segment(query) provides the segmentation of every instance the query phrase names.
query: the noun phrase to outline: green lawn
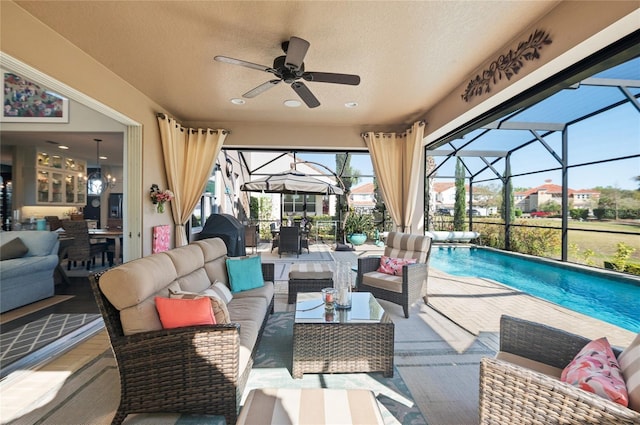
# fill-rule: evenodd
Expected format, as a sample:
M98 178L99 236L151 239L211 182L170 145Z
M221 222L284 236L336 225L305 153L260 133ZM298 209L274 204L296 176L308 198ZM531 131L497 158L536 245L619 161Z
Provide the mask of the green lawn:
M640 221L582 221L569 220L569 260L574 262L585 263L584 253L588 248L595 253L589 260L594 266L603 267L603 262L613 258L617 250L617 245L620 241L636 250L631 255L630 261L640 263ZM561 219L518 219L515 223L557 228L561 228ZM485 217L474 217L474 223L490 222L497 223L500 219ZM634 233L629 235L622 234L578 231L577 229L607 231L617 231ZM554 257L559 259L559 254Z

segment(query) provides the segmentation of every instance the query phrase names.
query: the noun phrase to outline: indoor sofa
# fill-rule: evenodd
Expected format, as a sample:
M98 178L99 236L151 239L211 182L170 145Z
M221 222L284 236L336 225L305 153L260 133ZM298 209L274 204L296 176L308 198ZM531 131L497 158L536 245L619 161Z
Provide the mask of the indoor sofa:
M228 287L227 250L222 238L210 238L193 242L188 245L135 260L91 276L92 287L99 307L103 315L118 366L121 383L121 402L112 423L120 424L128 414L158 412L224 415L228 424L235 423L240 400L251 369L258 344L269 314L273 312L274 287L273 282L274 264L260 264L259 257L241 257L229 260L257 260L259 287L232 293L232 298L226 305L230 319L228 323L220 323L210 324L163 329L164 322L158 313L159 297L165 300L177 294L206 294L221 283Z
M47 231L9 231L0 233L0 244L2 248L2 259L0 263L0 275L2 282L0 286L0 314L5 312L49 297L54 296L54 271L59 262L58 253L59 241L56 233Z

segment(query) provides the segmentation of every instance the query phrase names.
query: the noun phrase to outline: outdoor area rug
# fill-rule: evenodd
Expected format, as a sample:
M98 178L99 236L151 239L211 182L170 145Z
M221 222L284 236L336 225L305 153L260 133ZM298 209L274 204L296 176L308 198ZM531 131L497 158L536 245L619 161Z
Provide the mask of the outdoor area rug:
M392 378L385 378L380 374L305 374L303 379L294 380L291 376L293 313L275 313L269 319L259 346L255 364L244 392L244 398L252 388L279 386L285 388L355 388L372 390L379 402L386 425L426 425L426 421L413 401L411 394L397 370ZM64 377L61 383L52 382L49 391L43 390L40 401L31 407L4 419L10 424L50 424L79 423L97 425L110 424L119 402L119 378L116 365L110 349L71 375ZM123 425L224 425L224 418L220 416L165 414L142 414L128 416Z
M293 321L294 312L274 313L269 319L260 343L254 365L245 390L245 397L250 389L275 387L280 388L328 388L351 389L369 389L375 394L387 425L395 424L412 425L426 424L426 421L413 400L410 392L397 370L392 378L386 378L380 373L317 374L305 374L302 379L293 379L291 375L292 358Z
M4 377L8 371L13 370L16 363L24 361L26 357L36 355L37 351L57 341L84 326L100 318L100 314L50 314L38 320L34 321L8 332L3 332L0 336L0 362L2 366L0 374Z

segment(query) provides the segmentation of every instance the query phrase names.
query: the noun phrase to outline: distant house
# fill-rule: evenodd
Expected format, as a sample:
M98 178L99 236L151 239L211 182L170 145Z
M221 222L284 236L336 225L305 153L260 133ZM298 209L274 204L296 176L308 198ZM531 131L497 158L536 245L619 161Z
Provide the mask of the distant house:
M374 184L372 183L366 183L352 188L350 194L350 203L356 212L361 213L372 213L376 204Z
M514 192L514 201L515 207L526 213L540 211L543 205L549 202L554 202L560 205L562 197L562 186L551 183L551 180L546 180L544 184L540 186L520 192ZM568 198L572 208L579 208L592 210L597 204L601 192L591 189L583 189L575 190L568 187Z
M454 211L456 187L454 182L435 182L431 193L432 199L435 198L436 210L447 210ZM474 192L473 201L474 205L473 209L480 215L484 216L496 213L497 207L481 208L477 206L482 200L486 201L486 195L478 192ZM465 184L465 204L468 210L469 204L469 186Z

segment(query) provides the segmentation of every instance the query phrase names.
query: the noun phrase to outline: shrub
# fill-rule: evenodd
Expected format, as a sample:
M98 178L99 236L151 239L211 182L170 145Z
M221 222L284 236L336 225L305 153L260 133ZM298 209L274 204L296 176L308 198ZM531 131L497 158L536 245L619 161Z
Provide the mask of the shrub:
M561 244L561 232L557 229L551 229L520 227L512 227L511 232L510 245L512 251L539 256L550 256L558 251Z

